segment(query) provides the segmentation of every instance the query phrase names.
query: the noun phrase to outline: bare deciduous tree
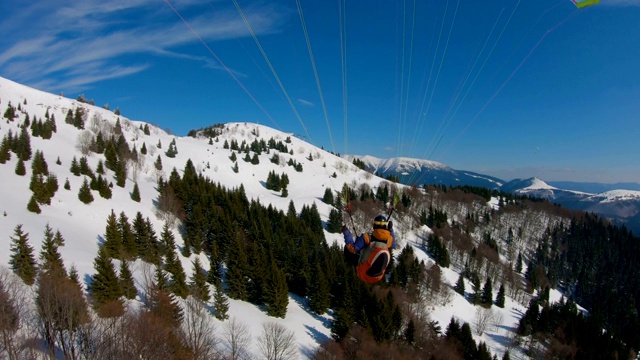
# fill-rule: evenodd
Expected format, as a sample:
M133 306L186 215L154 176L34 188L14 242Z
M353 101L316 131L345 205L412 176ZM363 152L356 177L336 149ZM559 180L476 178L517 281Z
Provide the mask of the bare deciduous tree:
M2 314L0 317L0 358L7 358L12 359L17 357L16 351L18 347L16 343L14 334L17 332L20 322L19 313L14 300L6 290L1 278L0 280L0 314Z
M250 355L247 351L251 338L247 325L243 323L233 316L225 324L223 330L223 335L227 343L228 349L228 358L231 360L240 360L249 359Z
M144 168L145 168L146 158L145 156L138 156L138 157L134 159L135 158L128 159L127 164L128 169L129 169L128 173L131 177L130 178L133 182L137 182L139 175Z
M94 132L95 134L102 133L103 138L107 139L111 137L114 133L114 126L111 122L104 119L102 117L99 113L92 116L92 117L88 128Z
M28 300L32 295L31 288L25 285L21 279L6 267L2 266L0 269L0 284L2 288L0 303L0 358L16 359L23 358L36 358L34 348L28 342L30 334L34 332L32 322L28 321L32 316L32 312L29 306L32 303Z
M84 156L86 156L90 154L94 140L94 136L92 132L89 130L84 130L78 135L77 140L77 147Z
M494 313L490 320L493 326L495 332L498 332L500 327L504 322L504 317L502 313Z
M481 307L476 308L476 314L474 322L474 326L475 332L478 336L482 336L486 330L488 325L491 323L492 317L492 311L493 310Z
M176 195L173 190L173 188L169 186L165 186L160 194L158 198L157 206L158 210L158 216L166 222L171 226L175 225L176 221L184 219L184 214L182 205L180 199Z
M190 349L193 356L192 359L214 359L219 358L218 348L219 340L214 336L215 330L211 315L202 301L190 296L185 300L185 314L182 326L185 334L185 338L187 345Z
M40 273L38 284L36 292L36 304L38 315L39 332L46 343L50 356L55 356L56 347L60 349L66 358L76 358L77 354L76 344L78 340L78 330L81 325L90 321L87 304L81 290L75 282L63 275L51 273Z
M273 322L267 322L263 324L263 329L262 333L258 339L258 345L261 353L264 358L270 360L287 360L296 358L298 354L296 346L295 335L292 331L286 329L283 325Z

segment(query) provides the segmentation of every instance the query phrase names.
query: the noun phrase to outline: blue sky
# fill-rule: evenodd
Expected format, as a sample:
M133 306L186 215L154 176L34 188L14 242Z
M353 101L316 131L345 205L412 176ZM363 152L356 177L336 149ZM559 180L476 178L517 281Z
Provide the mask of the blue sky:
M370 0L326 1L178 0L56 1L10 0L0 2L0 76L37 88L75 98L81 93L99 105L108 104L130 118L151 122L178 135L216 123L234 121L257 122L305 137L315 144L335 152L383 157L406 156L440 161L457 169L478 171L506 179L537 176L547 180L598 181L603 182L640 181L640 0L602 0L600 4L579 10L568 0L409 1ZM317 73L317 83L297 4L301 7ZM268 64L253 36L257 39L272 67Z

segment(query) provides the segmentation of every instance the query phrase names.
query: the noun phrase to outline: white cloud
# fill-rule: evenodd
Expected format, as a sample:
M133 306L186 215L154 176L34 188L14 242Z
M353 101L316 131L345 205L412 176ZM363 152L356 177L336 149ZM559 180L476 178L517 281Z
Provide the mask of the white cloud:
M308 100L300 98L299 99L298 97L297 102L304 106L312 107L316 105L312 102Z
M150 66L148 56L167 56L201 62L206 67L216 69L223 68L211 57L195 56L178 50L189 44L195 44L200 41L165 2L154 0L115 0L111 1L93 0L76 1L62 0L58 2L42 2L24 7L16 3L11 7L0 25L0 50L0 66L0 73L17 81L48 90L54 90L50 86L55 83L55 90L61 90L60 86L83 87L98 81L130 75L144 70ZM180 11L193 30L211 47L214 41L240 38L248 36L248 32L236 10L227 4L200 0L175 0L170 3ZM283 17L273 5L247 7L243 10L255 32L262 35L278 32ZM133 61L131 55L138 56ZM128 55L127 62L122 61Z

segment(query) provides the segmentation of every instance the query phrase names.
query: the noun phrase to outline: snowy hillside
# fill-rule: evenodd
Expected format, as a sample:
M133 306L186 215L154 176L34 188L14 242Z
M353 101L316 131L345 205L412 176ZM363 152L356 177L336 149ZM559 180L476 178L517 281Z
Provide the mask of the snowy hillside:
M39 252L46 223L60 231L66 240L66 245L60 249L66 266L76 266L82 280L94 274L93 261L105 232L105 220L112 210L117 214L124 212L131 220L138 211L149 218L158 233L165 223L156 215L157 181L160 176L167 178L174 167L181 172L189 158L199 173L228 188L244 187L247 197L286 211L290 200L299 209L304 205L316 204L323 220L327 221L331 207L321 201L326 189L338 190L345 184L366 184L374 190L386 181L359 169L348 161L335 156L289 134L259 125L247 123L229 123L220 128L221 134L215 139L204 137L177 137L150 125L149 136L141 129L146 123L127 119L108 110L29 88L0 77L0 108L3 112L10 105L16 109L16 116L11 122L4 118L0 126L1 138L10 132L17 136L25 119L43 119L46 115L55 117L57 130L49 140L31 136L31 151L42 151L50 171L57 176L59 188L49 205L42 205L40 215L26 209L32 194L29 187L31 161L26 161L27 174L21 177L14 172L19 159L14 154L7 163L0 165L1 188L0 193L0 264L8 267L10 239L16 226L22 224L32 246ZM95 201L86 205L78 199L78 192L85 178L71 174L70 167L73 159L82 157L83 139L104 132L114 131L116 123L120 124L127 142L139 152L144 146L147 150L138 167L131 165L124 188L113 185L113 197L107 200L94 193ZM295 332L300 354L308 354L330 336L331 313L318 317L306 308L304 299L291 297L285 319L270 318L259 307L240 301L231 301L230 315L249 325L254 339L260 334L262 322L275 321ZM475 339L486 342L491 351L501 356L525 307L507 298L506 308L488 310L495 324L479 335ZM291 153L280 153L281 159L277 165L270 161L271 154L261 154L257 166L243 161L238 153L238 172L233 171L234 162L230 160L231 150L223 148L225 142L251 143L254 139L270 139L285 142ZM445 327L452 316L472 324L481 312L461 296L447 289L449 295L442 300L440 306L429 309L431 317ZM416 256L428 264L433 263L419 245L431 231L427 227L415 228L398 220L399 245L410 244L415 246ZM433 162L398 159L377 164L376 169L399 171L404 168L450 170L446 166ZM287 197L266 188L265 183L270 171L287 174L290 180ZM82 131L64 121L68 111L79 107L85 108L86 126ZM456 271L444 268L443 282L452 288L459 275ZM86 151L88 164L94 169L105 156ZM132 267L141 287L143 262L137 261ZM173 140L178 152L173 159L164 154ZM141 202L133 201L130 197L136 182L141 194ZM326 241L342 243L342 236L325 232ZM195 255L181 260L186 271L190 273ZM298 172L285 163L290 160L301 164L304 171ZM183 243L176 227L173 230L179 246ZM158 170L154 164L160 156L163 170ZM107 170L108 180L115 184L112 171ZM200 256L205 268L209 268L207 258ZM62 187L67 179L70 186L69 191ZM220 323L216 321L218 332Z
M497 178L490 176L462 170L457 170L438 162L430 160L401 157L386 159L382 159L370 156L353 156L349 155L344 157L350 161L358 159L364 163L367 170L385 177L391 176L398 177L401 183L408 185L419 184L432 184L450 186L456 186L469 185L490 188L490 189L499 188L505 182Z
M637 218L640 214L640 191L626 190L612 190L596 194L578 191L562 189L552 186L540 179L535 177L528 179L518 179L510 181L503 186L501 190L518 194L548 199L548 200L561 205L567 208L596 213L610 220L619 225L624 225L635 233L640 233L640 225Z

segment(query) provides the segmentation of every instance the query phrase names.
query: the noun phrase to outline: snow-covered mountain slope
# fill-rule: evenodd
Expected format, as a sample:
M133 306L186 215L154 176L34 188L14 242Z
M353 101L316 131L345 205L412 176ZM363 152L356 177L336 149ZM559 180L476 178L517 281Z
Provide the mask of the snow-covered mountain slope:
M29 213L27 206L32 194L29 187L31 161L26 161L27 174L23 176L16 175L15 170L18 160L15 154L4 164L0 164L0 176L2 183L0 192L0 265L7 267L9 262L11 237L17 225L21 224L37 254L40 249L46 224L61 231L67 243L60 250L66 266L76 266L82 280L94 273L93 260L104 235L107 217L112 210L117 214L124 212L131 221L138 211L150 220L158 234L164 223L156 214L155 200L159 197L155 187L159 176L167 177L174 167L181 173L187 160L191 159L197 170L212 180L230 188L236 188L243 184L247 196L286 211L289 201L293 200L298 210L304 205L316 204L322 217L328 218L330 206L320 201L326 188L340 189L344 183L366 183L375 189L382 180L363 171L344 160L283 132L255 124L233 123L225 126L219 139L210 146L208 138L177 137L150 125L150 135L145 135L141 127L146 124L118 116L111 111L40 91L0 78L0 108L3 115L9 104L16 109L17 116L13 121L3 118L0 124L0 137L4 137L10 131L17 136L26 116L30 119L44 119L46 113L55 118L57 130L49 141L38 137L30 137L32 152L42 151L50 172L57 176L59 187L49 206L41 205L41 214ZM74 157L79 160L83 155L80 148L81 139L87 134L95 135L99 130L105 133L112 132L118 120L129 146L140 151L144 143L148 151L137 169L130 168L124 189L115 185L114 173L107 169L108 180L114 184L112 198L107 200L93 192L95 200L87 206L78 200L78 192L85 177L71 174L70 165ZM262 322L269 321L281 322L296 333L300 347L306 349L315 349L318 340L327 339L330 331L327 317L319 317L306 310L303 303L292 298L289 305L286 320L269 318L258 307L232 300L230 315L239 317L248 325L251 321L254 338L259 334ZM282 154L283 159L278 166L270 162L269 155L263 153L259 158L261 164L255 165L242 161L242 154L238 154L238 173L232 171L233 162L229 158L231 151L223 148L224 140L250 143L257 138L284 141L293 154ZM279 192L267 190L264 184L270 171L289 174L288 198L283 198ZM65 122L66 113L79 107L85 108L86 129L80 130ZM93 170L104 156L89 152L85 155ZM174 158L166 157L165 152L174 139L179 153ZM134 182L138 183L142 202L131 200ZM290 158L301 164L304 170L299 173L285 163ZM183 266L189 275L195 255L190 258L182 258ZM145 266L139 261L132 265L141 286L140 270ZM326 233L327 242L342 241L340 236ZM159 171L153 166L159 155L164 169ZM173 228L178 244L182 243L178 231ZM70 190L64 190L63 185L68 178ZM201 260L208 269L208 262L203 255Z
M220 127L220 134L215 139L173 136L151 125L149 136L141 129L147 123L130 120L111 111L32 89L0 77L0 114L4 114L10 103L18 111L14 120L1 119L0 136L4 137L9 131L18 134L26 116L30 119L44 119L46 113L56 118L57 130L49 140L31 136L32 151L42 151L50 171L58 177L59 188L49 205L42 205L40 214L29 212L26 207L31 195L29 187L31 161L26 161L27 175L15 175L15 169L18 161L14 153L8 162L0 165L0 215L0 266L8 266L11 237L16 226L21 224L37 254L41 246L44 229L47 222L54 230L59 229L67 243L60 250L66 266L76 265L81 279L87 280L94 273L93 260L105 232L106 218L112 210L117 214L124 212L131 220L138 211L148 218L158 234L164 223L156 214L157 181L160 176L167 178L174 167L181 173L187 160L191 160L198 171L213 181L230 188L244 187L247 197L286 211L291 200L299 211L303 205L316 204L323 221L327 220L331 207L320 200L327 188L338 190L346 183L350 185L365 184L375 190L384 180L359 169L348 160L337 157L287 133L251 123L230 123ZM70 167L73 158L81 159L83 139L97 134L113 132L118 121L131 149L135 146L142 159L138 167L131 167L124 188L116 187L113 171L107 170L108 180L114 183L113 197L107 201L93 192L95 200L86 205L78 200L78 191L85 178L71 174ZM308 310L303 299L291 296L285 319L270 318L261 308L245 302L231 300L230 315L247 324L254 339L260 334L262 322L275 321L294 331L301 356L311 353L322 341L329 339L331 313L319 317ZM477 307L451 290L459 275L454 269L442 269L442 278L448 295L429 309L430 316L444 328L452 316L463 322L473 324L479 313ZM507 298L507 305L504 309L492 308L492 317L500 322L475 338L486 343L492 352L501 356L508 346L507 342L525 307ZM238 172L232 171L231 150L223 148L225 142L251 143L255 139L271 139L285 143L290 152L281 154L279 165L269 161L273 154L261 154L257 166L242 160L243 154L238 154ZM426 227L414 228L397 220L396 225L399 245L413 244L417 258L428 264L434 264L421 245L431 231ZM381 164L375 168L391 171L414 168L443 174L449 170L446 166L432 162L405 159ZM266 177L271 171L287 174L290 180L287 197L265 188ZM65 122L66 113L79 107L85 108L86 127L81 131ZM143 285L142 273L147 264L137 261L131 265L139 287ZM93 170L105 156L86 151L88 163ZM192 272L192 263L198 255L179 256L188 275ZM134 183L138 184L141 195L141 203L131 200ZM178 151L174 159L164 154L173 140ZM342 243L342 236L325 232L326 241ZM285 163L289 160L302 164L303 171L299 173ZM179 246L184 244L176 228L172 228ZM160 156L163 169L158 171L154 164ZM211 331L221 332L222 324L213 319L216 328ZM199 255L204 267L209 269L207 257ZM63 189L63 185L68 178L70 190ZM144 145L148 155L141 155L140 150Z
M640 225L635 219L640 213L640 191L626 190L612 190L601 193L595 194L577 191L560 189L550 185L538 178L531 178L529 179L520 179L514 180L504 185L501 190L518 194L544 198L568 208L595 213L609 219L615 223L621 225L625 225L636 234L640 233Z
M499 188L505 182L497 178L464 170L456 170L444 164L435 161L420 159L401 157L386 159L382 159L369 156L357 156L349 155L344 157L350 161L357 158L364 163L367 170L385 177L392 176L398 177L401 183L409 185L418 184L432 184L450 186L457 186L468 185L495 189Z

